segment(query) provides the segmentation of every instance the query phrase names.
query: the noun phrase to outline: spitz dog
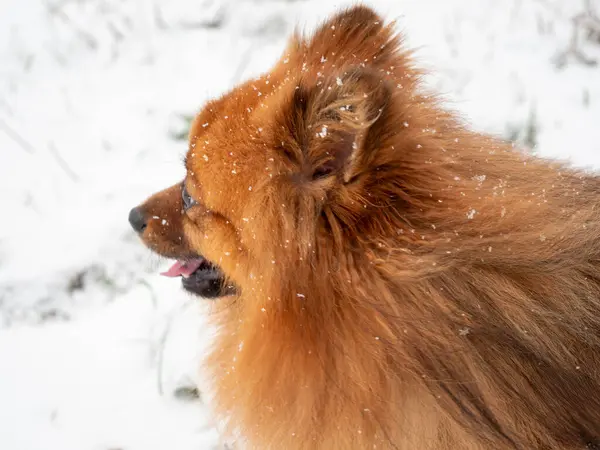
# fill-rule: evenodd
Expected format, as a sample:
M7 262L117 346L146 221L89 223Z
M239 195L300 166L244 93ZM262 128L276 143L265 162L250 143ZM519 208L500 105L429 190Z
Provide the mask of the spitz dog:
M394 29L368 7L357 6L334 15L309 38L295 35L271 72L240 85L203 107L190 128L185 178L132 210L128 219L145 244L156 253L177 261L164 275L181 277L184 289L214 302L217 337L204 365L214 383L214 408L234 433L242 436L245 449L400 449L404 450L569 449L600 448L600 183L596 176L526 154L501 141L472 131L421 87L422 75Z

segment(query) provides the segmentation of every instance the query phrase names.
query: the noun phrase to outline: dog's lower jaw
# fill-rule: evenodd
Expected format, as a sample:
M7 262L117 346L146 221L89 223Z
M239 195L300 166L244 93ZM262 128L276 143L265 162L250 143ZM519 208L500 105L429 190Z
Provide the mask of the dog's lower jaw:
M197 270L188 277L182 277L182 286L186 291L207 299L213 299L236 294L237 288L232 284L227 282L225 277L221 270L215 267L211 267Z

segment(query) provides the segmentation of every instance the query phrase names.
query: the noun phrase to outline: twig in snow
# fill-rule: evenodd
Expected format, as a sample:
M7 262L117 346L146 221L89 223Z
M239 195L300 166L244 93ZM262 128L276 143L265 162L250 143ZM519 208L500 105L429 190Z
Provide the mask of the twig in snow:
M5 133L5 134L21 147L24 151L30 154L35 154L35 149L32 144L31 144L24 138L15 130L7 124L4 120L0 119L0 127Z
M216 29L221 28L227 18L227 8L222 5L217 5L217 9L213 14L206 18L195 21L181 20L173 24L169 24L165 19L161 9L155 2L153 8L153 14L154 22L158 29L164 30L173 29L189 30L196 29ZM204 10L209 9L212 5L209 1L207 6L206 2L202 6Z
M161 30L165 30L168 29L168 25L165 20L163 16L162 11L156 2L153 5L153 11L154 21L157 28Z
M585 55L580 48L580 33L585 32L588 40L600 42L600 18L595 10L592 0L584 0L583 7L583 11L571 18L572 26L572 30L570 42L567 48L559 53L555 59L557 65L560 69L566 65L570 57L587 66L596 66L598 61ZM547 0L535 0L540 4L550 11L558 18L564 18L566 15L557 5Z
M154 309L157 309L158 305L158 302L156 294L154 290L150 284L145 280L144 279L140 279L139 281L138 279L138 284L145 286L148 290L150 294L151 303L152 303Z
M556 58L556 63L558 67L564 67L567 63L570 57L587 66L596 66L598 61L585 55L580 47L580 34L585 33L587 40L600 42L600 18L595 10L592 0L584 0L583 7L583 11L571 18L572 25L572 29L570 42L567 48L559 53ZM546 0L536 0L553 13L557 17L563 17L566 15L556 5Z
M587 28L587 38L596 42L600 44L600 17L597 12L594 5L592 4L592 0L585 0L585 16L586 22L584 26Z
M167 340L169 336L172 326L174 320L178 313L186 310L193 302L190 300L188 300L179 308L174 311L170 314L164 331L158 343L157 364L157 387L159 395L164 396L163 381L163 368L164 356L166 345Z
M63 5L53 5L47 2L46 7L49 14L60 19L67 25L71 27L76 33L87 45L90 49L95 50L98 48L98 43L95 37L73 22L69 16L65 13L63 9Z
M600 33L600 22L596 25L593 19L586 13L580 13L572 19L573 24L572 27L571 41L567 49L562 52L557 56L556 60L559 67L564 67L566 64L569 57L571 56L577 61L587 66L593 67L597 65L598 61L585 55L579 47L579 38L581 30L588 30L588 35L592 29L597 26Z
M63 158L59 154L54 143L50 142L48 145L48 148L54 157L58 164L72 181L76 183L80 181L78 175L71 169Z

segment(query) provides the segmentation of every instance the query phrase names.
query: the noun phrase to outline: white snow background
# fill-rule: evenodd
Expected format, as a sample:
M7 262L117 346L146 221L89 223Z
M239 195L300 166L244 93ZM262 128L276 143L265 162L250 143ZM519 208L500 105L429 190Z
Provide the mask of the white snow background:
M352 2L324 0L277 1L273 0L1 0L0 5L0 450L193 450L221 448L201 390L197 393L198 363L211 337L205 321L211 305L182 293L177 282L160 278L157 273L166 264L141 246L126 222L129 209L151 194L183 177L185 117L194 114L207 99L228 90L235 82L266 70L278 57L295 25L308 31L337 8ZM380 0L368 2L407 33L409 45L419 47L420 63L434 71L428 82L446 95L449 107L459 110L475 127L534 146L541 155L571 159L575 165L600 168L600 68L600 26L592 14L582 15L590 5L600 12L600 0ZM579 41L572 47L573 31Z

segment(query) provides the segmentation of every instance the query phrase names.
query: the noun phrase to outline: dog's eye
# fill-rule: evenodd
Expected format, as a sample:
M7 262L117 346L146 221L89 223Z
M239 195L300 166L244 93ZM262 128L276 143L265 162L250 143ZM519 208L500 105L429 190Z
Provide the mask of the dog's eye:
M190 195L187 191L187 190L184 183L182 186L182 199L183 207L184 211L186 211L198 203L190 196Z

